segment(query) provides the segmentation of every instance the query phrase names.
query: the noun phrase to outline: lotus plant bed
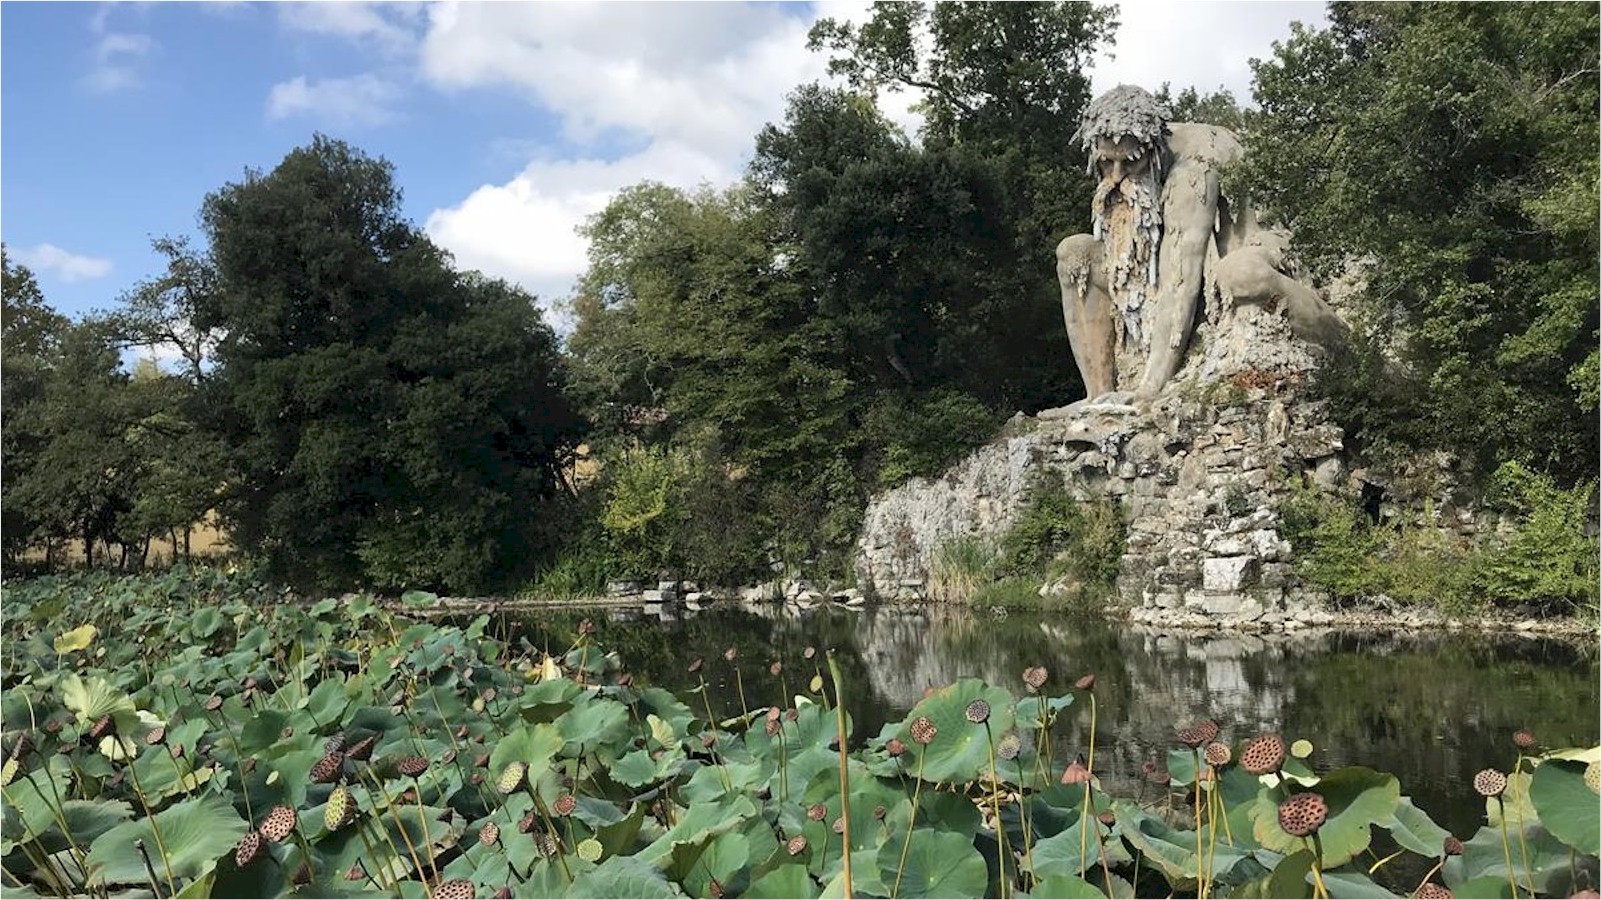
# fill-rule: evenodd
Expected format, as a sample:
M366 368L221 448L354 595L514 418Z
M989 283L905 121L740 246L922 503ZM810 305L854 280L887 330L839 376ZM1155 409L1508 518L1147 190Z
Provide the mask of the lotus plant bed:
M809 650L792 660L682 660L685 667L781 665L801 674L798 696L743 696L740 716L718 720L702 687L676 697L606 650L604 630L585 619L554 653L497 639L482 616L463 626L418 621L362 595L310 602L218 570L178 570L163 577L47 579L5 586L3 872L5 896L308 897L1389 897L1597 896L1599 749L1546 749L1527 731L1507 736L1507 763L1460 786L1485 798L1485 822L1473 835L1451 835L1413 805L1393 776L1359 766L1326 767L1314 749L1289 735L1236 733L1199 711L1176 728L1171 753L1145 765L1144 787L1131 797L1103 793L1094 739L1095 676L1020 665L1015 686L965 679L932 691L903 719L870 736L851 730L851 690L828 652ZM1068 716L1086 716L1092 737L1081 753L1052 740Z

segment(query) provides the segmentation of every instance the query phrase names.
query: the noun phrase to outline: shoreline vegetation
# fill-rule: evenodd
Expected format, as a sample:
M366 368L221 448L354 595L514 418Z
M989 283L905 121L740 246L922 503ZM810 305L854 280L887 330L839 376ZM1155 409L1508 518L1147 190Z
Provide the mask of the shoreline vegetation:
M1109 792L1095 729L1107 714L1094 672L1054 672L1024 659L1001 685L965 677L930 689L904 717L869 735L852 726L853 686L828 648L791 647L774 660L736 655L674 659L701 687L674 696L607 647L608 624L578 619L546 649L518 643L480 614L461 624L422 622L363 595L303 599L235 570L181 569L135 578L86 575L6 584L3 729L6 887L45 896L109 896L145 888L158 897L321 896L950 897L1273 896L1306 897L1569 896L1598 886L1601 746L1543 747L1538 723L1504 737L1504 760L1451 789L1484 806L1470 833L1452 834L1414 804L1396 778L1290 734L1238 730L1202 707L1173 713L1170 747L1145 761L1136 791ZM708 678L739 683L737 715L712 715L705 693ZM780 697L739 678L754 667L789 679ZM403 605L427 610L436 598L411 594ZM1084 735L1081 752L1052 736Z

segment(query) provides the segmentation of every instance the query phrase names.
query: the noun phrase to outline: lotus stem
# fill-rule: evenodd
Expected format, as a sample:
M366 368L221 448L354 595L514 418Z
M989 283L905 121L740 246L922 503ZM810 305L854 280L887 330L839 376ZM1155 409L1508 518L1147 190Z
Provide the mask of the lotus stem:
M359 771L365 772L372 781L377 794L381 798L385 811L396 826L407 849L419 879L425 879L424 868L406 829L395 810L386 790L382 786L376 775L372 773L370 765ZM383 831L387 835L387 826ZM390 838L391 846L395 846Z
M1505 802L1499 794L1496 799L1501 813L1499 818L1500 832L1509 885L1514 900L1518 900L1519 896L1515 874L1511 858L1510 849L1507 831Z
M436 881L440 878L437 862L433 849L434 845L431 836L431 830L428 824L428 818L426 814L426 806L424 802L419 779L414 775L412 779L417 796L417 807L418 817L427 847L429 866L432 870Z
M67 839L72 852L72 857L79 870L83 883L87 887L88 877L85 861L86 855L76 841L75 837L64 816L64 805L54 779L46 767L45 775L55 801L55 806L51 808L53 817ZM33 786L35 793L42 798L43 794L39 790L31 772L24 772L23 777ZM14 809L18 807L7 793L5 799Z
M749 712L743 685L742 671L736 662L732 664L736 678L736 683L737 691L741 706L742 717L749 718Z
M1202 845L1203 817L1201 806L1201 762L1198 750L1191 748L1194 765L1194 776L1192 782L1194 798L1193 804L1194 810L1197 869L1198 881L1198 900L1205 900L1207 893L1207 886L1205 878L1203 849Z
M359 823L354 826L357 833L369 858L373 861L374 867L382 865L382 870L388 870L390 867L388 863L380 863L380 859L363 824ZM386 885L375 881L375 886L382 890L394 891L395 887L391 875L386 871L380 871L390 883ZM369 878L373 877L369 871Z
M177 892L169 855L160 827L148 803L138 775L135 757L129 759L126 768L134 782L135 792L148 818L158 848L158 852L162 859L169 889L173 894ZM121 737L114 737L113 740L120 741Z
M1313 859L1311 867L1311 873L1314 880L1315 896L1324 900L1329 900L1330 896L1321 876L1322 858L1320 837L1314 831L1308 843L1306 838L1302 839L1313 852Z
M143 839L135 839L134 846L141 856L153 894L159 900L162 896L154 869Z
M216 721L222 717L212 718L213 714L208 711L207 715L208 721L214 721L218 729L223 731L234 751L235 759L235 765L238 769L241 789L246 807L248 819L252 822L256 820L253 811L252 803L248 786L248 777L243 770L244 756L235 735L225 720Z
M845 708L843 698L843 680L835 653L831 649L826 656L835 692L835 708L838 731L838 750L843 824L842 835L843 840L842 853L844 883L843 890L844 897L848 900L853 897L853 886L851 856L850 803L847 747L848 739Z
M1530 879L1531 887L1533 883L1533 872L1529 862L1525 832L1522 815L1522 803L1516 806L1518 820L1516 825L1520 848L1520 853L1525 873ZM1521 768L1526 758L1520 751L1515 766L1513 776L1510 783L1514 785L1519 783L1517 776L1521 773ZM1523 797L1527 798L1527 789L1525 789Z
M1446 858L1442 857L1434 865L1423 877L1419 882L1417 887L1411 893L1414 897L1418 893L1443 866ZM1379 866L1403 852L1404 850L1391 855L1373 866L1369 871L1370 875L1379 868Z
M999 872L998 881L998 890L1001 900L1006 900L1008 895L1006 869L1006 859L1009 852L1005 828L1001 815L1000 782L997 769L994 741L987 717L984 722L988 749L988 756L991 778L991 796L999 849L997 860Z
M890 895L892 899L897 897L909 852L909 848L916 821L921 790L924 783L923 776L927 750L926 745L919 744L919 763L917 776L912 799L912 807L898 867L895 882Z

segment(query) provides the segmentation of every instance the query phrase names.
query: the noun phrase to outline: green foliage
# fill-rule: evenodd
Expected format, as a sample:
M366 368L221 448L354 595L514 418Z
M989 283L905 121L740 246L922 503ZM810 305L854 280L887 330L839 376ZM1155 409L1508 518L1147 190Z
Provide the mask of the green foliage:
M274 571L301 582L471 589L510 582L548 551L552 536L539 532L539 516L563 490L565 468L582 426L563 392L566 378L556 352L556 341L528 295L504 283L451 270L446 255L401 217L391 166L339 142L320 137L291 153L270 174L253 173L207 197L203 207L209 291L193 299L195 329L219 333L216 372L203 384L213 430L234 449L238 473L221 504L236 544L262 554Z
M1596 520L1596 482L1592 480L1567 489L1558 488L1550 477L1531 470L1515 462L1504 463L1493 476L1491 502L1518 516L1521 521L1511 538L1491 549L1479 575L1483 586L1500 602L1543 604L1556 601L1571 608L1596 607L1601 574L1598 570L1597 542L1589 526Z
M1597 447L1595 419L1597 159L1596 8L1580 4L1333 4L1327 30L1300 29L1255 68L1258 112L1247 119L1250 191L1292 229L1303 257L1323 274L1337 274L1354 261L1366 285L1358 300L1358 352L1337 360L1324 385L1353 440L1375 452L1401 453L1426 447L1452 451L1482 478L1507 459L1521 459L1567 486L1593 476Z
M1215 780L1198 784L1191 749L1171 752L1169 785L1118 798L1098 785L1060 784L1070 761L1035 751L1096 708L1051 681L1026 699L971 677L938 688L874 737L851 733L847 712L860 704L867 673L835 674L834 709L805 698L769 727L760 709L716 723L700 717L703 701L649 685L640 658L585 629L563 646L524 651L493 636L487 616L462 624L430 624L387 610L367 595L308 602L223 571L178 568L160 578L114 579L97 574L6 585L4 679L9 686L0 714L8 755L4 804L9 890L52 897L153 890L165 896L264 896L351 893L350 870L373 875L363 896L421 896L448 882L538 896L711 896L721 885L751 896L812 896L854 892L879 896L1122 896L1136 876L1154 894L1310 896L1314 878L1334 896L1374 896L1426 869L1461 895L1489 890L1563 896L1596 878L1596 800L1584 774L1601 756L1594 746L1519 756L1508 794L1485 805L1483 824L1458 856L1441 859L1443 829L1405 795L1395 776L1352 765L1297 762L1292 786L1223 763ZM75 619L103 634L94 647L54 652L59 627L31 614L60 597L73 598ZM1289 791L1318 795L1329 811L1313 842L1284 833L1277 811ZM293 834L265 843L256 862L237 854L250 831L285 819L280 805L294 811ZM835 822L848 803L853 872L847 885ZM1117 716L1115 678L1096 687L1101 722ZM351 760L327 748L371 740L371 759ZM116 734L90 735L98 717L109 716ZM1367 854L1382 845L1404 847L1401 859ZM678 669L685 654L680 645L659 658ZM419 777L400 772L408 757L426 767ZM328 814L337 790L349 818ZM793 646L779 660L807 670ZM837 746L843 716L846 780ZM1502 827L1518 832L1505 853Z
M1068 575L1085 595L1103 595L1111 590L1118 574L1126 533L1121 510L1114 502L1106 500L1078 501L1059 480L1044 478L1032 488L1027 507L1002 540L1003 557L1012 571L1045 573L1053 576Z
M892 487L916 476L933 477L992 437L998 425L994 414L975 398L955 391L938 390L910 402L897 395L888 395L868 412L864 431L870 444L883 448L877 475L879 487Z
M948 540L936 549L927 586L928 597L936 601L966 600L993 581L998 560L996 550L984 539L975 537Z

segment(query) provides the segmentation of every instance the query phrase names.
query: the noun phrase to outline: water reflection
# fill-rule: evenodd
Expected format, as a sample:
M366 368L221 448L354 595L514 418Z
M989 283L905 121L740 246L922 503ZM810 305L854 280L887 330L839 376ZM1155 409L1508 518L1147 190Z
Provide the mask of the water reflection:
M1513 730L1530 728L1545 746L1592 746L1599 737L1596 645L1507 635L1334 632L1317 635L1164 634L1107 622L1034 613L993 614L961 607L879 607L853 611L827 606L807 611L769 605L751 608L562 610L499 623L544 647L565 648L584 614L604 623L599 637L639 677L680 692L698 685L686 664L701 656L714 708L729 716L741 710L733 672L738 665L750 707L765 706L806 690L821 663L804 660L804 647L834 648L842 662L857 739L903 717L928 688L975 676L1022 694L1021 671L1029 665L1047 665L1057 694L1083 673L1095 672L1099 715L1095 768L1115 792L1136 792L1142 762L1165 763L1175 727L1210 715L1233 741L1270 729L1314 742L1319 769L1358 763L1396 774L1407 792L1442 825L1466 838L1482 823L1483 804L1469 786L1473 774L1484 767L1511 768ZM1083 709L1059 735L1060 751L1085 751L1089 717ZM722 659L728 646L738 651L733 664Z

